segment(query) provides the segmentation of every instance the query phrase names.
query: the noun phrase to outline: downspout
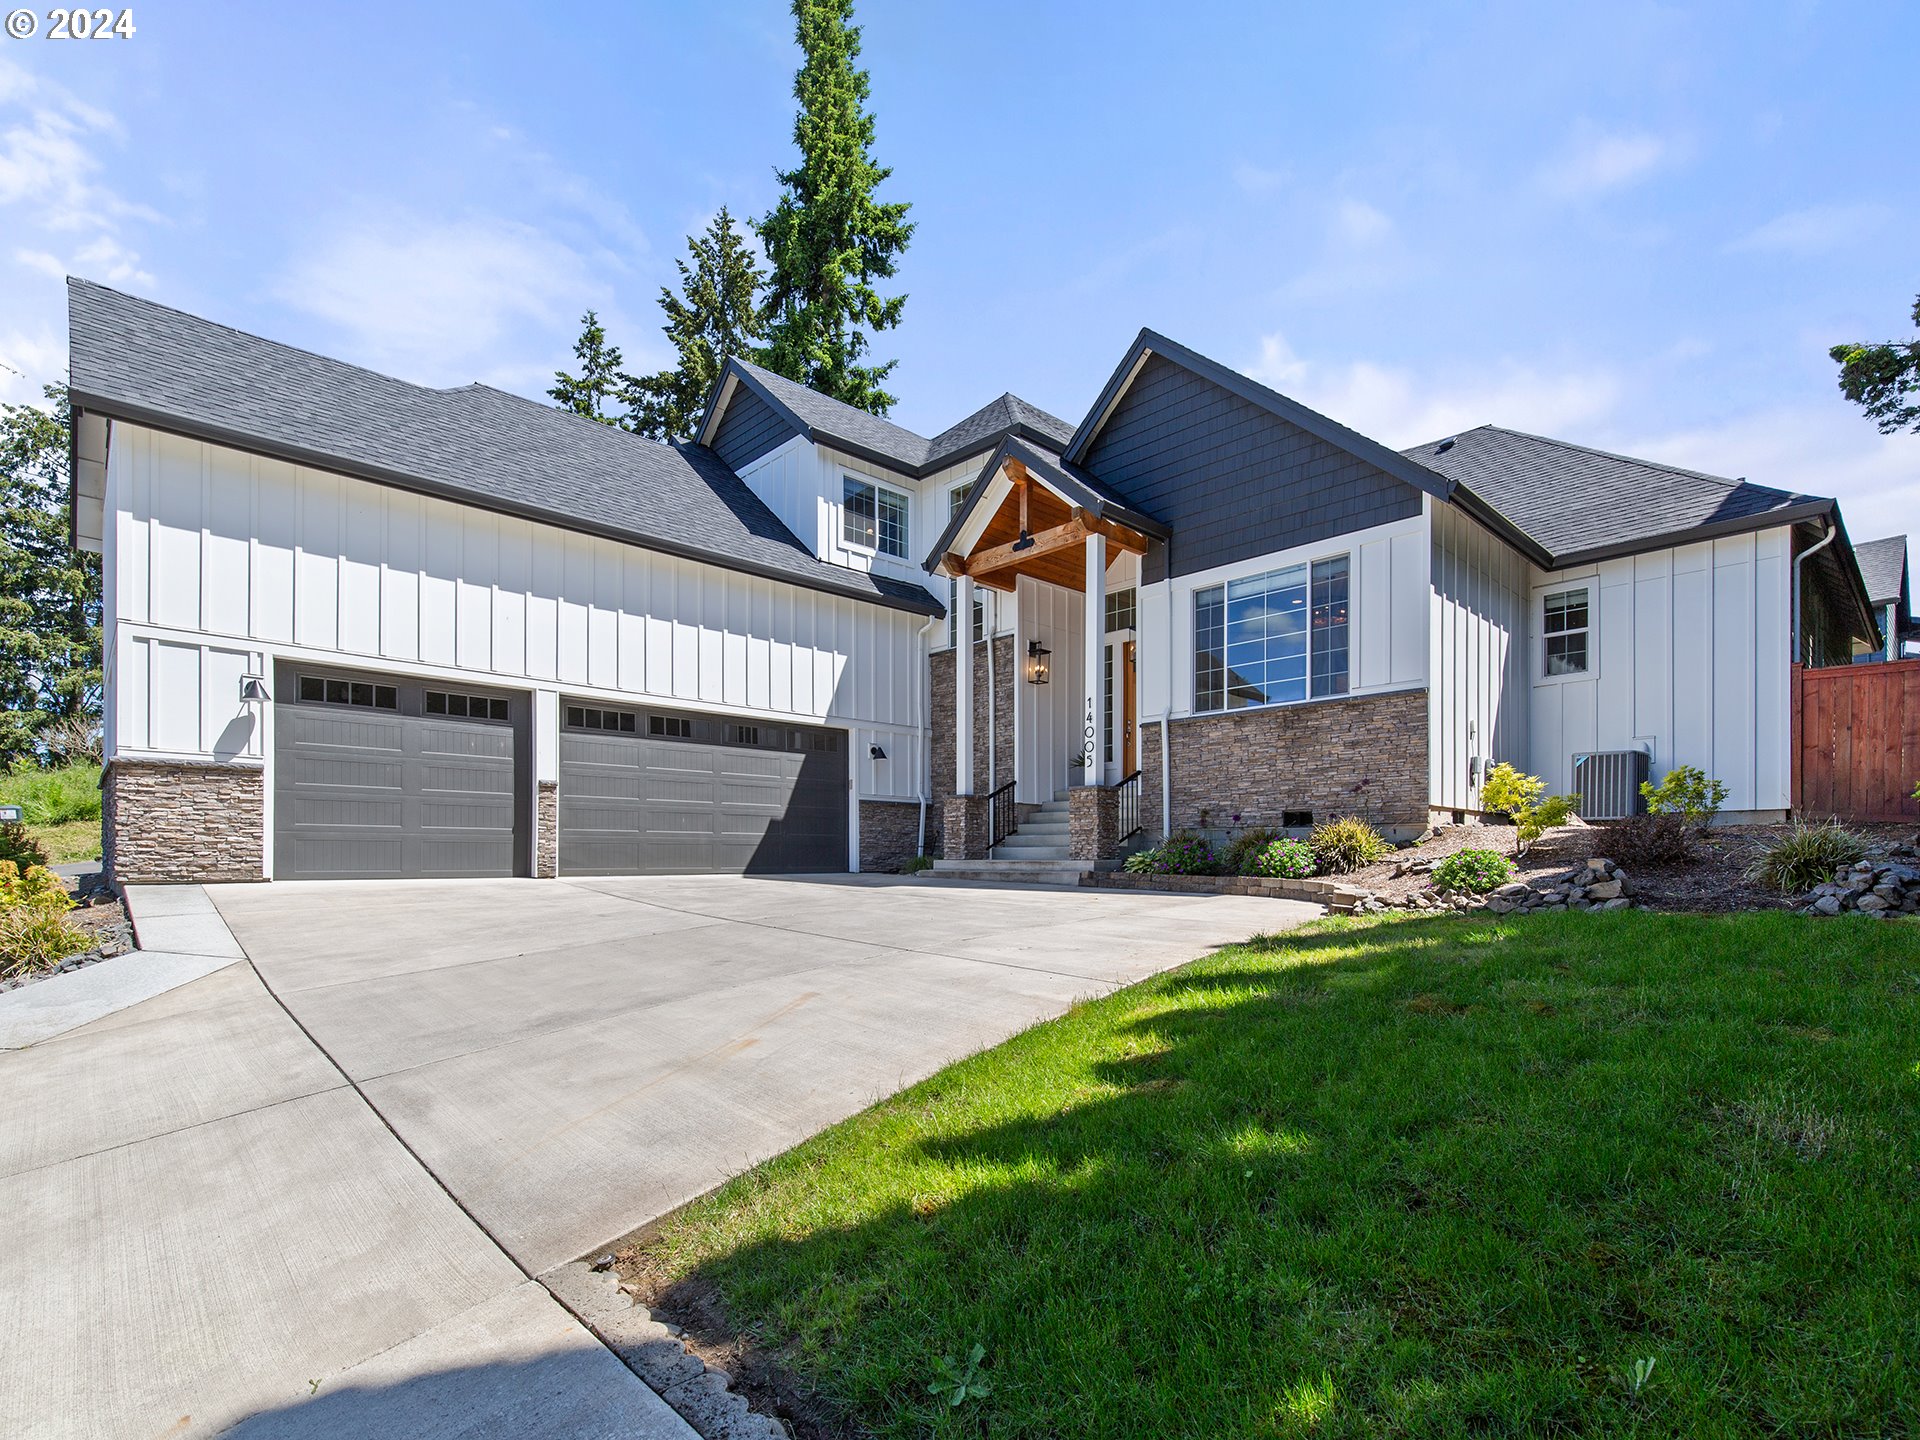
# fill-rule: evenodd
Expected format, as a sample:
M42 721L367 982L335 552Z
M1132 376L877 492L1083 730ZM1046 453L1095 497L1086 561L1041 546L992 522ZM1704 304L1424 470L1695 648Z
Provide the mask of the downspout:
M914 689L914 720L921 760L919 782L919 811L916 855L924 856L926 849L926 819L931 787L932 741L930 721L931 696L930 650L928 640L932 628L941 621L941 617L931 615L918 632L919 666L919 682Z
M1803 568L1807 560L1830 544L1838 535L1838 528L1828 519L1824 537L1802 552L1794 561L1792 604L1793 664L1807 663L1803 658Z

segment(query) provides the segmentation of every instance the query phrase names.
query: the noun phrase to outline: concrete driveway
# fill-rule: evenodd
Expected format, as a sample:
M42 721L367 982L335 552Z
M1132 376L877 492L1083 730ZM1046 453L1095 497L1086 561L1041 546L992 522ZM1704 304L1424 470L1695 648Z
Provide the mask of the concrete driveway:
M211 974L0 1057L0 1207L9 1228L0 1255L0 1431L35 1437L154 1435L342 1436L691 1437L692 1431L532 1278L585 1254L941 1065L1094 996L1228 943L1307 919L1311 907L1254 899L988 887L887 879L697 879L210 886L208 893L247 956L237 961L199 888L154 892L144 927L213 956Z
M1069 1007L1231 942L1311 916L1315 908L1265 899L969 885L888 877L748 878L707 876L528 881L320 883L209 887L217 906L272 991L464 1208L520 1263L535 1274L613 1240L918 1078Z

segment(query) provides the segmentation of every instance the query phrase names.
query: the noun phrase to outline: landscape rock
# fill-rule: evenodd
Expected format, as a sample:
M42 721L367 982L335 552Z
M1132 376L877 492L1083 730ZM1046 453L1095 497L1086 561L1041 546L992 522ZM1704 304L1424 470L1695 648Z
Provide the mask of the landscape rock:
M1802 899L1801 910L1804 914L1819 916L1850 914L1887 918L1920 913L1920 867L1910 862L1912 847L1900 845L1834 872L1832 879L1813 887Z

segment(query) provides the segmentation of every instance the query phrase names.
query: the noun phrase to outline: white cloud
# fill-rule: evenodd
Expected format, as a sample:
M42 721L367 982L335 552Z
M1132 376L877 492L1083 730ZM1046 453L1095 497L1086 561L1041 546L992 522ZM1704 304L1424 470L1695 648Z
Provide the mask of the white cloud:
M1769 252L1801 256L1831 251L1875 234L1892 215L1888 206L1880 203L1818 205L1782 214L1732 242L1729 250Z
M1560 153L1541 170L1539 178L1544 190L1560 199L1584 199L1636 182L1674 158L1672 142L1647 132L1611 132L1583 123Z
M501 385L523 385L552 367L544 362L508 358L516 351L546 354L561 337L571 338L580 311L605 299L605 286L578 251L530 226L493 217L441 221L391 214L351 225L293 260L273 288L277 298L338 328L355 360L424 384L456 384L479 378Z
M1292 177L1292 171L1285 167L1265 167L1246 161L1239 161L1232 167L1231 176L1236 186L1247 195L1260 195L1270 193L1287 184Z
M1613 373L1597 368L1550 373L1520 363L1505 363L1480 373L1454 366L1428 374L1363 360L1329 364L1310 361L1296 355L1281 334L1263 337L1259 362L1249 370L1255 378L1371 438L1399 449L1489 423L1550 435L1593 424L1612 414L1622 388Z
M161 217L147 207L127 201L97 180L102 165L94 149L101 138L118 138L119 128L112 115L0 58L0 111L8 112L8 121L0 132L0 211L23 207L16 224L57 231L110 229L126 218L156 221Z
M0 333L0 403L40 403L42 385L63 378L66 370L66 348L62 334L50 324L42 323L29 329L16 327Z
M1382 212L1365 201L1349 198L1340 202L1335 211L1332 233L1336 239L1351 245L1373 245L1385 239L1393 232L1393 222Z

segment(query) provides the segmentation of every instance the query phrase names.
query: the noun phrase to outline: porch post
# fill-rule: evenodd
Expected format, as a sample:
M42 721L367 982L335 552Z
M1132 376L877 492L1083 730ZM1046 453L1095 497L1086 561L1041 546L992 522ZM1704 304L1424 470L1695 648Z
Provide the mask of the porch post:
M975 584L971 576L962 575L956 578L953 621L955 638L953 649L955 672L955 794L970 795L974 792L973 763L973 647L971 618Z
M1105 534L1091 532L1085 540L1084 697L1082 712L1083 753L1086 763L1082 771L1082 785L1098 786L1104 778L1101 750L1105 615L1104 605L1107 547Z

